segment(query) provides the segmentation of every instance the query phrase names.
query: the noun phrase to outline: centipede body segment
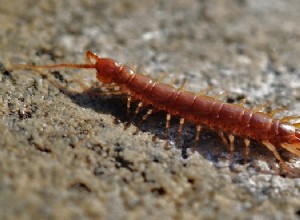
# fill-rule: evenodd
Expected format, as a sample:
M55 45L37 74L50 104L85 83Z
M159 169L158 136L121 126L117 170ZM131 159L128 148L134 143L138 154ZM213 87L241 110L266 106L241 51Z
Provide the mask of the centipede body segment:
M241 104L229 104L210 96L202 95L198 95L192 92L186 91L182 88L178 89L168 84L153 81L148 77L135 73L130 67L118 63L112 59L108 58L102 58L88 50L86 56L88 63L84 64L60 64L41 66L25 66L31 68L58 68L62 67L71 68L92 68L97 71L96 75L98 80L105 84L109 84L113 83L119 87L121 93L128 95L127 108L129 110L132 100L140 100L135 113L136 115L142 107L150 107L141 120L146 120L154 111L163 111L167 113L166 120L166 135L170 124L171 116L180 116L179 133L181 133L183 124L187 121L194 123L196 127L195 147L199 140L201 129L204 126L217 131L224 142L228 144L232 156L234 149L234 137L238 136L244 139L245 147L245 156L247 161L249 153L250 140L255 140L263 145L272 152L276 159L280 162L283 172L291 172L291 170L286 164L278 152L278 148L282 148L299 157L300 157L300 133L299 124L293 124L288 122L295 117L288 116L282 119L274 119L272 115L260 112L258 109L247 109ZM228 134L227 138L224 133Z

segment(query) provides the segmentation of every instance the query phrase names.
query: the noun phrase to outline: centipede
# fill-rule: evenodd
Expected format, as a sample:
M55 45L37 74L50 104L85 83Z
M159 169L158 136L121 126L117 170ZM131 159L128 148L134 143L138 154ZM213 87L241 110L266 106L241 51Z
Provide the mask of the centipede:
M138 73L128 66L117 62L110 58L104 58L91 51L86 51L86 58L87 62L82 64L76 64L66 63L46 65L25 65L22 67L34 69L45 68L96 69L96 78L104 85L116 85L119 89L119 93L127 96L127 109L130 108L132 101L139 101L134 114L138 114L141 108L147 108L147 112L142 118L143 121L155 112L162 111L166 113L166 122L165 129L167 134L170 127L170 119L175 116L180 118L178 132L182 133L182 128L185 122L190 122L195 125L196 131L194 146L198 145L202 128L206 127L218 133L222 140L228 147L231 155L234 153L234 147L235 137L242 138L245 146L245 161L249 156L249 151L250 143L254 141L267 148L274 156L279 163L281 168L281 173L299 176L285 161L279 153L282 148L297 157L300 157L300 123L291 123L295 119L299 119L299 116L289 116L279 119L274 118L271 114L265 113L257 109L251 109L247 108L242 104L227 103L216 98L203 94L199 94L168 84L153 80L147 76Z

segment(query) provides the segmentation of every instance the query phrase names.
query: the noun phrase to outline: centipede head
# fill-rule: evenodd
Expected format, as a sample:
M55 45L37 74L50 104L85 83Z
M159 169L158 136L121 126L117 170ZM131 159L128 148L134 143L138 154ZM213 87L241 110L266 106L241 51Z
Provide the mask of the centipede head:
M97 71L97 79L102 82L105 83L111 83L115 81L113 80L118 73L119 75L120 70L120 66L117 62L112 59L108 58L101 58L96 60L95 67Z

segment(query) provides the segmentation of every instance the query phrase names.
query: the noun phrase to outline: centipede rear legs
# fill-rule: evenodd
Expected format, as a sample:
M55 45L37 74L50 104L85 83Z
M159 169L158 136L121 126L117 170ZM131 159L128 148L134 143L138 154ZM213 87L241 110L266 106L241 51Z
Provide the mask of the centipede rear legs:
M279 162L281 166L282 172L284 174L292 174L292 173L291 169L288 168L284 161L279 154L274 145L270 143L267 141L262 141L262 144L268 148L273 154L275 157Z
M287 166L274 145L267 141L262 141L262 144L268 148L279 162L281 167L281 171L280 174L286 175L288 174L292 176L296 176L299 174L296 174ZM234 143L234 135L230 134L228 136L228 140L225 136L224 133L219 131L218 133L222 140L225 145L229 147L230 159L230 167L232 168L233 163ZM249 139L247 138L244 139L245 151L245 155L244 164L246 164L248 162L250 146L251 143Z

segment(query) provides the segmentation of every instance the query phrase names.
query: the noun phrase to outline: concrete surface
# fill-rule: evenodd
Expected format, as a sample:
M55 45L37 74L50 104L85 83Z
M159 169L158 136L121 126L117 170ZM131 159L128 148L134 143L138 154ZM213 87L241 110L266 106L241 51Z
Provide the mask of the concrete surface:
M273 156L263 147L257 144L251 146L250 163L243 165L243 147L241 140L237 140L233 168L229 169L228 151L216 134L207 130L202 134L197 154L189 151L195 134L192 125L187 125L179 144L174 144L178 122L174 120L171 127L170 150L164 149L164 114L152 116L137 133L135 124L130 124L132 118L126 115L126 102L120 97L95 96L83 92L75 81L80 81L88 85L95 81L94 72L86 70L71 70L43 71L48 77L43 77L35 71L9 69L10 63L48 64L64 62L79 63L84 62L84 52L90 49L100 54L130 65L135 65L155 78L163 72L167 73L166 81L174 80L178 87L185 78L188 82L188 90L197 91L212 86L211 95L228 90L227 101L236 102L246 97L248 106L253 107L266 102L270 108L286 106L291 110L286 113L299 115L300 105L300 42L300 5L298 0L242 0L208 0L120 1L72 0L32 1L0 0L0 60L1 64L0 87L0 219L206 219L300 219L300 178L288 178L277 175L278 165ZM286 160L293 166L299 167L300 160L282 152ZM138 123L143 115L139 115L133 122Z

